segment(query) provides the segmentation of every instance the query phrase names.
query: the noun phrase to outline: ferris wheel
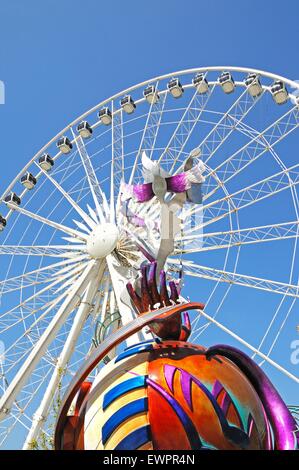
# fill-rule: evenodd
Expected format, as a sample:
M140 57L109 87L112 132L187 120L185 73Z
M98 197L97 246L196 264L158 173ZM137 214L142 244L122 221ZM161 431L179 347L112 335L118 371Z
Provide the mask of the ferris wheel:
M192 343L209 344L217 338L241 347L263 367L291 403L299 381L296 365L291 361L292 341L297 338L299 285L298 238L299 228L298 201L299 165L297 158L299 115L299 84L274 74L246 68L217 66L180 71L145 81L104 100L68 125L36 154L9 185L0 199L0 337L4 347L0 362L0 444L2 448L50 448L53 428L63 393L78 370L103 340L137 317L126 284L137 285L146 262L156 262L156 269L165 271L167 278L184 299L201 300L205 309L192 312ZM152 334L146 327L126 339L127 346L148 340ZM105 358L105 364L115 357L115 347ZM100 366L91 373L97 375Z

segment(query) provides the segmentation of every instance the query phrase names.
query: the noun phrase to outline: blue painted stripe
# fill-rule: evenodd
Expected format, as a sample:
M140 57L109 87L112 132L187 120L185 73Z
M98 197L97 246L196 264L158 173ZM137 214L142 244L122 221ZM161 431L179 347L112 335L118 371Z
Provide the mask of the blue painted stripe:
M141 428L137 429L128 435L121 441L119 443L115 448L114 450L136 450L151 440L150 437L150 426L148 425Z
M107 408L113 402L119 397L124 394L130 391L146 386L146 380L147 376L136 376L136 377L128 379L114 387L105 394L103 401L103 410L105 411Z
M127 419L139 413L143 412L148 411L148 398L141 398L124 406L119 410L112 415L107 421L102 428L102 441L104 445L111 435L119 425Z
M119 362L121 360L136 354L143 352L150 351L153 349L153 345L151 344L147 344L143 345L138 345L128 350L126 350L119 354L119 356L115 359L115 363Z

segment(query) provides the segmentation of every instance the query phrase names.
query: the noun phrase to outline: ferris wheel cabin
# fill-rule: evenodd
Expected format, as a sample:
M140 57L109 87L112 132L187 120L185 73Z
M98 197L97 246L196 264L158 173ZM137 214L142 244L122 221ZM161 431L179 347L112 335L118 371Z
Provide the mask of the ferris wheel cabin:
M37 181L36 177L31 174L30 172L26 172L21 178L20 182L26 189L31 190L34 188L37 183Z
M286 86L281 80L276 80L271 86L271 93L274 100L277 104L283 104L287 101L289 96L288 93Z
M77 126L77 130L82 139L87 139L91 137L93 131L91 127L87 121L83 121Z
M174 98L179 98L183 95L184 91L183 87L178 78L174 78L169 81L167 86L169 91Z
M155 87L151 85L148 86L148 87L144 89L143 94L143 95L149 104L155 104L159 99L159 95Z
M73 146L71 142L68 137L63 136L58 140L57 145L58 149L64 154L67 154L71 152Z
M207 93L208 89L209 89L209 85L204 73L199 73L197 74L196 74L192 81L193 84L199 94L203 94Z
M102 124L106 125L107 126L111 124L112 120L112 114L109 108L107 107L103 107L98 113L98 117Z
M3 231L7 224L7 222L5 218L0 215L0 232Z
M261 95L263 90L261 83L257 74L253 73L249 73L247 77L245 78L244 82L250 95L255 98Z
M12 192L10 194L5 197L5 202L11 204L18 206L20 206L21 202L21 199L16 193Z
M135 111L136 107L135 103L133 99L130 95L127 95L121 99L120 104L122 108L127 114L131 114Z
M49 154L43 154L39 159L39 164L42 169L46 171L50 171L54 165L54 161L50 156Z
M190 153L189 156L192 158L200 158L200 157L202 153L201 148L199 147L194 148Z
M235 83L233 78L230 72L223 72L220 76L218 80L219 84L220 84L223 90L226 94L229 94L233 92L235 88Z

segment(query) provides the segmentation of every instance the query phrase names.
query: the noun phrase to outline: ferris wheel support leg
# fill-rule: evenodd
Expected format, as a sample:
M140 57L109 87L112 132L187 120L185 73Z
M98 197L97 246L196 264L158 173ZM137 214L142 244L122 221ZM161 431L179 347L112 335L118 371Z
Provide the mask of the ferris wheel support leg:
M132 307L128 304L124 303L123 299L121 298L121 294L126 291L126 285L129 280L117 269L116 265L116 261L112 255L108 255L106 259L109 270L114 291L116 301L121 318L122 324L124 325L130 322L136 318L136 315ZM152 339L152 335L146 331L142 330L141 332L134 334L126 340L128 346L135 344L148 339ZM129 302L129 296L128 299Z
M12 381L4 394L0 400L0 420L4 419L10 412L11 407L16 399L19 393L28 380L31 374L59 330L68 316L76 306L77 303L81 300L80 296L84 291L89 281L92 277L96 267L96 263L93 261L89 263L80 277L74 284L73 288L68 295L44 332Z
M65 369L72 355L80 333L92 306L93 300L102 278L105 267L105 262L102 262L96 275L90 280L77 312L71 329L57 363L41 403L34 415L32 425L23 447L23 450L28 450L32 447L32 443L37 439L43 424L47 418L54 396L60 381L65 371Z
M109 303L110 307L110 315L112 319L111 331L111 335L112 334L118 329L121 324L120 319L119 321L115 321L116 303L115 294L112 290L112 292L110 292L110 299ZM107 356L108 356L110 360L114 359L116 356L117 347L113 347Z

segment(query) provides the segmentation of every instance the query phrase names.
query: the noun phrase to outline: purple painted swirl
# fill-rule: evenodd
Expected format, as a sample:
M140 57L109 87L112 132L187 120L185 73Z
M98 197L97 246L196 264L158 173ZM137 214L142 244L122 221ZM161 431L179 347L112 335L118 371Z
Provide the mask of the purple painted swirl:
M229 359L236 364L249 380L255 389L262 403L269 421L273 430L276 450L296 450L299 446L299 438L296 437L297 425L295 420L279 394L271 382L258 365L244 353L236 348L221 344L211 347L205 352L208 359L216 355L220 355Z

